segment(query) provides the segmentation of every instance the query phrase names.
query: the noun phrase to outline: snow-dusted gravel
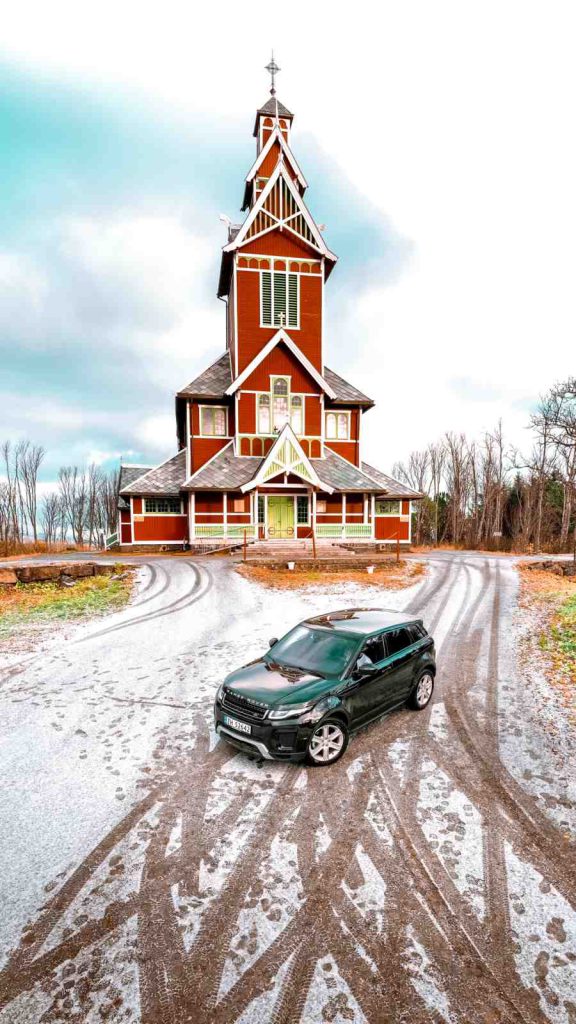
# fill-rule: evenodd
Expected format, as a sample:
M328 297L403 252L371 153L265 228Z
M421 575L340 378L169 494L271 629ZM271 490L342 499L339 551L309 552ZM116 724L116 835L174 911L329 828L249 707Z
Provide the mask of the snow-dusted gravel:
M411 589L390 593L347 583L299 593L266 590L236 574L225 561L152 559L141 571L140 589L131 608L53 640L42 654L0 667L0 957L0 1024L127 1022L193 1024L353 1024L397 1021L478 1024L543 1021L571 1024L576 1020L574 797L568 786L574 743L563 728L561 760L538 711L546 680L531 688L517 666L516 574L510 559L440 552L429 558L429 574ZM248 759L217 740L212 727L212 696L225 673L262 652L268 640L312 612L356 605L418 610L437 640L439 672L434 703L420 716L403 710L361 732L338 765L324 771Z

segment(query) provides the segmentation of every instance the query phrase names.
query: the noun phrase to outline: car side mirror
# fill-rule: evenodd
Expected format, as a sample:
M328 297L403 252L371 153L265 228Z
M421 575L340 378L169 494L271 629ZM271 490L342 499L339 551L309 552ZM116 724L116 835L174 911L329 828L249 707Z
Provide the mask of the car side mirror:
M278 638L271 638L269 641L269 647L271 648L278 642Z
M354 671L353 676L354 678L359 680L365 678L378 674L379 670L376 665L370 664L372 665L365 665L358 668Z

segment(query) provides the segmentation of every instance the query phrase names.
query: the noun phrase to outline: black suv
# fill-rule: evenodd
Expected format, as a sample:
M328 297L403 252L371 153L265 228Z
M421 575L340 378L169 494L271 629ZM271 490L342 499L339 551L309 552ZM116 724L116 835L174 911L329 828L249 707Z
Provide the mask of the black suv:
M226 741L251 753L259 752L262 757L296 761L306 759L314 765L331 765L342 756L348 744L350 734L377 718L407 703L416 710L424 709L432 697L436 670L434 642L419 618L380 609L351 609L313 617L299 624L281 639L270 640L270 650L259 659L227 676L217 693L214 710L216 731Z

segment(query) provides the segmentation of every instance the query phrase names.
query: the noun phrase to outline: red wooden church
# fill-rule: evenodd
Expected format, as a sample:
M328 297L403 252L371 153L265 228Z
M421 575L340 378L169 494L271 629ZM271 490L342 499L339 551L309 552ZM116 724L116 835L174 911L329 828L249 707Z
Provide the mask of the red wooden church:
M361 459L362 417L375 403L325 364L324 289L337 261L305 204L306 179L291 149L292 113L275 98L273 63L271 97L255 114L256 158L245 179L243 224L229 227L227 243L223 246L218 294L227 304L225 353L176 395L177 454L156 467L122 466L120 489L119 530L121 546L198 544L246 535L251 539L308 538L314 529L317 538L410 543L411 533L411 501L421 496Z

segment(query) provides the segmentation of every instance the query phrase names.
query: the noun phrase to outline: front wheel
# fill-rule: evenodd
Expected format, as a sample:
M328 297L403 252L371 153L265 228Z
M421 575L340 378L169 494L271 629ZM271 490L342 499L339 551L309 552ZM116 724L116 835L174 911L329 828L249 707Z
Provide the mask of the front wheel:
M416 710L422 710L427 706L431 699L434 687L434 679L433 674L429 671L425 671L421 675L411 696L410 701L411 707Z
M310 764L317 766L323 766L334 764L345 752L349 739L348 729L342 721L334 719L329 719L320 723L311 735L307 747L307 758Z

